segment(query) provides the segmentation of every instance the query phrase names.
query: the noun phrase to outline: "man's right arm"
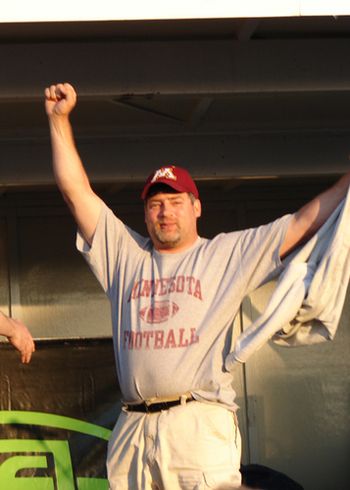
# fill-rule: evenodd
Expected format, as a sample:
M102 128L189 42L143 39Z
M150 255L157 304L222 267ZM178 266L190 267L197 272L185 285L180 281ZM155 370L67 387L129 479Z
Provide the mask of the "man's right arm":
M53 85L45 89L45 107L49 122L52 149L53 169L57 184L75 219L80 231L87 242L91 245L96 228L102 204L102 201L93 191L75 145L72 128L70 123L69 116L76 104L77 95L71 84L65 83L61 84Z

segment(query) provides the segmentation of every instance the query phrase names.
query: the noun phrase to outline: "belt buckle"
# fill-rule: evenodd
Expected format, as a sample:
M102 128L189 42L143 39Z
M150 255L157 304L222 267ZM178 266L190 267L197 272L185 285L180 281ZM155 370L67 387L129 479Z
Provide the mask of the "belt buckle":
M167 410L169 407L169 406L167 402L162 402L146 403L145 401L145 407L146 413L152 413L159 412L163 410Z
M157 405L159 405L159 411L166 410L168 410L170 407L168 403L169 402L161 402Z

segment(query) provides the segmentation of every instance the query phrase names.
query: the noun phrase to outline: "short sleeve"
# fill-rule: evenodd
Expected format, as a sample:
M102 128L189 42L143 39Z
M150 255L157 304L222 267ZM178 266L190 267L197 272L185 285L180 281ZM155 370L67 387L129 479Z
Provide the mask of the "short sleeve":
M243 231L241 235L240 246L240 255L241 257L240 264L242 279L245 283L245 287L248 293L255 289L270 279L277 274L282 266L279 251L283 243L292 215L286 215L270 223Z
M104 290L109 294L116 280L121 263L127 260L131 260L148 248L149 244L149 240L129 228L119 219L114 214L104 203L101 210L91 246L86 241L78 229L76 241L76 247L82 254L85 259Z

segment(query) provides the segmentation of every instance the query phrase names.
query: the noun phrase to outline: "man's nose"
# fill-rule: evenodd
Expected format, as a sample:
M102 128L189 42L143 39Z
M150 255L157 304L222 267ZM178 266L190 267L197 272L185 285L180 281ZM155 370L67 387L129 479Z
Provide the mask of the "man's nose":
M165 201L162 205L161 210L161 215L164 216L169 216L173 214L173 209L170 203L166 202Z

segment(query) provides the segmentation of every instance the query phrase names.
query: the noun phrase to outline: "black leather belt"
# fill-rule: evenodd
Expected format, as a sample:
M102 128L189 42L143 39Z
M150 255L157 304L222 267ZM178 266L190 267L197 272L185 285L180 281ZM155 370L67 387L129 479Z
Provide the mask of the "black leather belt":
M153 413L168 409L181 404L181 398L172 401L158 402L149 404L145 402L138 404L123 404L127 411L136 412L149 413ZM193 401L193 397L190 397L185 400L186 403Z

